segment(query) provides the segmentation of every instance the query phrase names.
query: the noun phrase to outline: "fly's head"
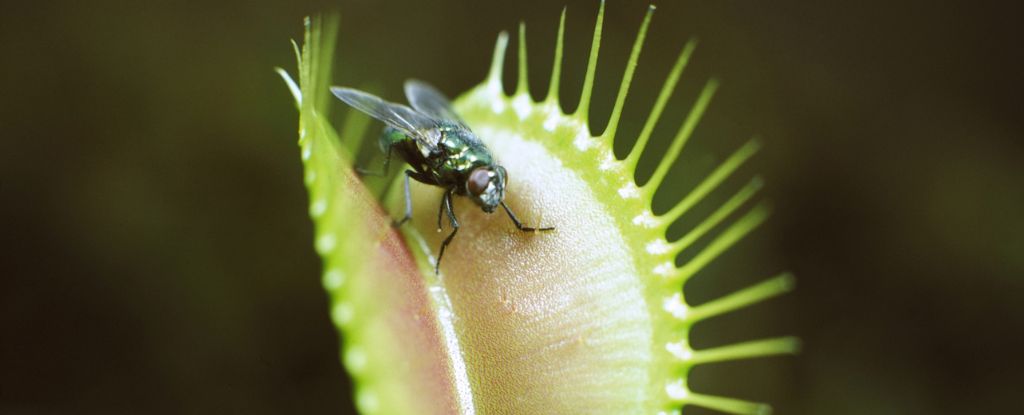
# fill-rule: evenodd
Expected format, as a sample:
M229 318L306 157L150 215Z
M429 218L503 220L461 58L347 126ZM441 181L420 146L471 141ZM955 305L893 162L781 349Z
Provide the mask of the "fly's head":
M507 181L507 172L503 167L496 165L488 165L475 168L470 173L466 182L466 194L479 206L487 213L492 213L503 200L505 195L505 188Z

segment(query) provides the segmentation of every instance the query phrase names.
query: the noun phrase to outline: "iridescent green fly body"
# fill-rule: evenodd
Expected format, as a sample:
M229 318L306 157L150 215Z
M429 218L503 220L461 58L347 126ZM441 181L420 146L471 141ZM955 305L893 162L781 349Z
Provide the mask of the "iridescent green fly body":
M331 91L338 98L355 109L385 123L386 127L378 142L386 157L382 174L386 175L392 155L396 153L412 168L404 171L405 216L395 223L399 226L411 220L412 214L409 179L445 189L438 212L438 231L442 226L442 215L446 215L452 231L442 243L435 267L435 273L439 272L441 260L447 247L458 232L460 225L453 208L452 196L456 195L468 197L486 213L492 213L500 205L519 230L524 232L551 231L553 227L532 227L524 225L504 202L508 174L505 168L497 164L489 149L453 109L449 100L437 89L422 81L410 80L405 83L406 96L412 107L386 101L369 93L346 87L332 87Z

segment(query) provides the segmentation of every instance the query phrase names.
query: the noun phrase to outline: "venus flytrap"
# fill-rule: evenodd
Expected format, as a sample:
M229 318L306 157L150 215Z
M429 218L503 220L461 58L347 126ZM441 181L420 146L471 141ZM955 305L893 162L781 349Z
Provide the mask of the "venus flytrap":
M368 125L364 122L346 125L340 140L325 119L335 23L330 19L309 23L300 61L298 86L282 71L300 107L300 144L317 235L315 245L324 260L324 285L330 295L334 322L344 335L343 361L357 383L356 402L363 413L608 413L671 414L690 404L737 414L767 413L768 405L694 392L687 385L687 374L695 365L796 352L797 340L785 337L693 350L688 339L693 325L791 290L793 279L787 273L696 307L687 302L681 286L764 221L769 211L763 203L747 208L762 184L756 177L681 238L668 242L665 230L709 194L758 150L756 139L741 147L668 212L655 215L650 203L714 95L716 82L707 83L651 178L641 185L634 182L634 171L662 111L696 46L687 42L668 77L632 150L623 161L613 156L612 145L653 10L651 6L638 32L606 130L596 137L588 129L587 117L598 55L604 8L598 15L580 106L574 114L564 114L558 99L565 14L561 18L550 87L544 99L535 103L527 88L525 26L520 24L518 85L511 97L502 92L501 75L508 35L500 34L486 81L454 100L456 109L510 173L507 202L524 222L556 225L551 234L522 234L502 215L487 215L464 198L456 198L455 209L463 226L446 253L440 276L433 273L434 250L446 233L435 232L440 188L413 186L413 223L396 231L374 197L353 172L349 155ZM404 202L399 181L383 198L392 212L403 212ZM686 262L676 267L676 257L729 223Z

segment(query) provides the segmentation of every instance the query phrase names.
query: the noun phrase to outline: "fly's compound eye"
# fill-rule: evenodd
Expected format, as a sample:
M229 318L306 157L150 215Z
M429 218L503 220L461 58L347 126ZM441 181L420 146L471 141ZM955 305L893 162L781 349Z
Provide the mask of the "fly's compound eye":
M471 172L467 182L467 189L472 196L479 196L484 192L490 183L491 173L487 168L477 168Z

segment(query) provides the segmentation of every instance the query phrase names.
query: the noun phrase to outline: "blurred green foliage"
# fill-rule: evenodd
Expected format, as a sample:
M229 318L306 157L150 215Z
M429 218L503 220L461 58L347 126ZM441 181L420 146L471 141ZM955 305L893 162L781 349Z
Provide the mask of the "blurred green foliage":
M0 13L0 131L0 242L0 413L344 413L353 407L319 280L295 138L295 113L287 91L270 68L294 62L288 39L301 37L301 17L319 11L342 11L336 78L341 84L378 86L383 97L398 101L402 79L425 78L453 96L482 80L495 34L525 19L535 73L547 73L561 2L446 1L148 2L6 2ZM696 385L775 403L779 413L832 414L993 413L1017 406L1024 308L1020 307L1024 270L1023 121L1019 114L1022 5L971 2L663 2L655 16L620 131L634 136L679 48L693 34L702 41L664 118L680 120L706 78L715 75L724 83L672 177L678 189L659 195L655 206L669 206L719 158L755 133L767 144L752 169L764 173L777 212L768 226L690 286L697 302L751 283L760 270L792 268L800 278L796 297L773 301L774 312L746 311L694 331L699 347L779 332L798 334L806 342L803 357L728 364L694 372ZM604 125L644 3L610 0L592 113L598 130ZM569 103L578 97L596 1L569 1L563 93ZM652 150L666 147L674 125L656 129Z

